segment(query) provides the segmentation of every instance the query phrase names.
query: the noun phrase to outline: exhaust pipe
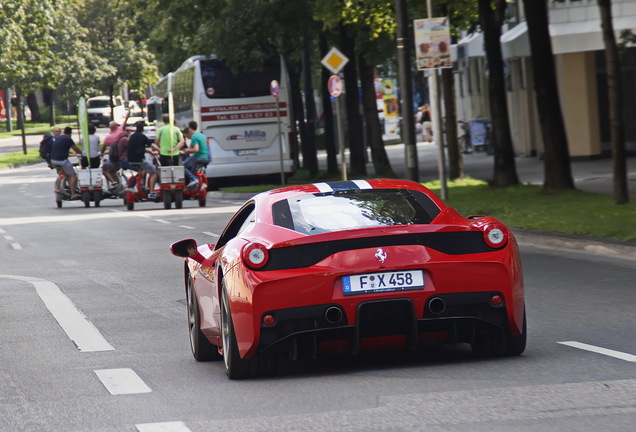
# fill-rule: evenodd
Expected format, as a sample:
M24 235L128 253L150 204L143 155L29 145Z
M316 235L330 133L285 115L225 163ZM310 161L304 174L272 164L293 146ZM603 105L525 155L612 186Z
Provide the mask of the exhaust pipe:
M331 324L335 324L341 322L343 318L343 313L341 309L337 307L333 306L328 308L325 312L324 316L327 322Z
M429 309L433 314L437 315L441 314L445 311L446 307L445 302L442 298L438 297L433 297L429 302Z

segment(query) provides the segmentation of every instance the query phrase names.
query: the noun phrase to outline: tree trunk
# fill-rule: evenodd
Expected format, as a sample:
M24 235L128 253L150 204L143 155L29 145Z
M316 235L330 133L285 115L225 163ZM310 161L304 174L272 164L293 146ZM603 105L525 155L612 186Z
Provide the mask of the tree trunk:
M31 112L31 121L39 123L43 121L40 113L39 106L36 95L33 92L28 94L27 99L27 104Z
M571 172L567 137L562 114L556 78L554 60L548 26L548 19L547 4L545 0L530 2L524 2L524 6L528 28L528 32L532 56L532 65L535 94L544 146L544 182L543 186L545 190L564 189L574 189L574 184Z
M54 126L56 123L56 108L57 90L53 89L45 88L43 90L44 100L45 104L48 104L50 108L48 121L50 126Z
M318 174L318 162L316 148L316 133L315 129L316 111L311 73L310 52L305 37L304 48L302 54L303 78L304 82L303 84L305 96L305 112L306 116L305 129L305 140L303 143L303 164L305 169L309 170L311 176L314 177Z
M613 189L615 202L620 205L629 202L627 179L626 154L623 119L622 80L620 62L612 21L611 0L598 0L601 18L601 23L605 48L606 59L611 137L613 168Z
M335 132L331 99L327 86L327 83L331 73L325 68L321 66L321 94L324 117L324 143L327 155L327 171L330 176L337 175L339 172L337 156L338 150L336 147ZM322 59L329 52L329 47L324 37L325 36L321 36L319 41L321 56Z
M24 109L24 105L22 100L22 96L20 88L16 86L15 92L17 96L18 103L17 108L17 125L19 129L21 129L22 146L23 150L23 154L27 155L27 150L25 128Z
M299 149L304 143L298 143L298 133L300 132L298 129L297 120L302 119L302 97L300 89L300 66L297 61L289 60L287 64L290 81L291 106L288 110L289 121L291 130L290 143L290 150L295 166L300 166L299 161Z
M464 174L463 167L463 159L459 144L457 129L457 120L455 99L454 78L454 74L452 69L446 68L442 70L442 84L443 92L444 110L446 114L445 119L446 141L449 160L449 179L453 179L462 178Z
M506 0L478 0L479 11L481 27L484 33L485 47L489 71L488 87L490 99L490 107L494 137L494 164L493 187L508 187L519 183L517 175L508 114L503 63L500 38L506 4Z
M367 64L362 54L358 58L358 63L360 67L359 71L362 93L362 100L368 140L372 155L372 160L376 176L381 177L392 178L396 177L385 149L382 134L380 122L378 114L375 89L373 67Z
M341 26L340 31L340 38L344 56L348 57L349 61L344 68L345 103L347 123L347 141L349 146L350 166L350 177L354 178L366 176L366 161L363 134L362 133L363 128L361 119L358 92L358 79L355 55L355 48L353 39L348 35L345 26Z

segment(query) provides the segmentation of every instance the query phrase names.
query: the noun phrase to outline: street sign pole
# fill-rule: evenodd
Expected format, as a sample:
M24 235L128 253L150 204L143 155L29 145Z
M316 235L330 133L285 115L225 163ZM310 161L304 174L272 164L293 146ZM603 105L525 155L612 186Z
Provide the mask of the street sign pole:
M348 180L347 171L347 166L345 156L344 128L342 120L341 107L341 98L336 97L336 111L338 134L338 140L340 148L341 167L342 175L342 180Z
M341 112L341 102L339 97L342 92L342 82L338 74L342 70L349 60L346 56L334 47L327 54L321 61L322 65L334 74L329 79L327 84L330 95L335 98L336 106L336 115L338 134L338 141L340 148L342 179L347 181L347 169L345 157L345 145L344 130Z
M336 115L338 134L338 140L340 152L341 163L342 179L346 181L347 179L347 169L345 155L344 128L342 123L341 106L340 96L343 88L342 81L338 75L332 75L328 81L328 87L330 95L335 98L336 106Z
M277 120L278 130L279 150L280 154L280 164L281 186L286 184L285 178L283 158L283 140L281 128L280 112L279 95L280 91L280 87L278 81L273 80L270 85L270 94L274 97L276 105Z

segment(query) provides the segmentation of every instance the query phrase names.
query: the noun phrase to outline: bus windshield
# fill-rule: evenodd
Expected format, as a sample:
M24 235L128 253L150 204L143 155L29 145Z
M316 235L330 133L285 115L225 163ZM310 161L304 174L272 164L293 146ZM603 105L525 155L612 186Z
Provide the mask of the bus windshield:
M266 96L270 95L270 85L271 81L280 79L281 73L279 61L275 61L267 62L262 70L254 71L243 71L233 72L224 61L216 60L207 60L200 63L203 87L208 98L240 98Z

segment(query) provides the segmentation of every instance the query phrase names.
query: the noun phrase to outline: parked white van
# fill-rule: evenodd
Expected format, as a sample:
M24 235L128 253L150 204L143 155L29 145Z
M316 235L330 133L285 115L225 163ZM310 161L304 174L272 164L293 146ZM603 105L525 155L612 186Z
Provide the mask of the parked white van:
M111 120L111 110L108 96L95 96L87 99L87 110L89 122L97 126L107 126ZM124 119L125 115L125 108L121 97L117 96L113 98L113 108L114 120L121 123Z

